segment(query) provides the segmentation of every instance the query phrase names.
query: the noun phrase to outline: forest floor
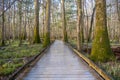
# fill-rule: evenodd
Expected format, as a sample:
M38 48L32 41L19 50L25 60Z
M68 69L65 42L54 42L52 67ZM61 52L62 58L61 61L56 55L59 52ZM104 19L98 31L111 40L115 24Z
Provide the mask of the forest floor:
M35 44L29 45L29 43L25 41L23 42L21 46L19 46L19 41L14 41L13 43L8 46L2 47L0 49L0 80L1 80L1 78L9 75L16 71L16 70L22 66L26 63L34 56L38 54L39 54L39 52L42 48L42 44Z
M112 50L114 54L116 57L116 61L109 61L105 63L99 63L101 62L97 63L96 63L100 68L104 70L107 74L113 77L113 79L118 80L120 80L120 45L118 44L113 44L112 42L111 47L112 45ZM86 44L82 44L84 45L83 52L86 57L88 57L90 55L91 51L91 43L88 44L88 49L86 48ZM75 48L76 48L76 41L72 40L71 42L70 40L71 45Z

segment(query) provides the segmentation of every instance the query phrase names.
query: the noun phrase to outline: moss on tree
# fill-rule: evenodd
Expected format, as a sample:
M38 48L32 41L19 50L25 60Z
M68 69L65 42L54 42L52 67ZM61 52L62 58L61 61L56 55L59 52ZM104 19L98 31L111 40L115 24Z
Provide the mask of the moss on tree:
M47 47L50 43L50 38L49 33L46 33L44 37L43 47Z
M35 0L35 20L34 33L34 41L32 42L36 43L40 43L42 41L40 41L39 28L39 0Z
M108 36L107 26L106 22L107 24L106 19L106 0L96 0L96 25L95 32L95 36L92 47L92 52L90 56L90 58L96 62L101 61L99 62L103 62L114 59L114 56L110 47L110 42Z
M34 39L33 43L40 43L41 42L40 39L39 32L35 26L34 33Z
M64 35L63 41L65 42L68 42L67 32L65 30Z
M1 46L5 46L5 43L3 39L1 42Z
M47 0L46 11L46 15L45 28L44 38L43 47L47 47L50 43L50 12L51 0Z

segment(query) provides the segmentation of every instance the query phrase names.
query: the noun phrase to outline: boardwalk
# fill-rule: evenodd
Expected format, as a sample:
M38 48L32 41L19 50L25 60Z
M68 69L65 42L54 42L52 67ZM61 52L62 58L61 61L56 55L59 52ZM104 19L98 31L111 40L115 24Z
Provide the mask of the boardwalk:
M83 61L67 46L61 41L57 41L59 40L55 41L53 45L50 48L44 55L36 64L27 74L23 79L24 80L101 80L99 76Z

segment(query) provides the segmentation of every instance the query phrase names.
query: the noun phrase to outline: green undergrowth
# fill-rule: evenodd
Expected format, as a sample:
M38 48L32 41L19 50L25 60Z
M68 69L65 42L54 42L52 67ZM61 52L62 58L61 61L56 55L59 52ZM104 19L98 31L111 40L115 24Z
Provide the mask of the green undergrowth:
M120 80L120 62L115 61L115 62L99 63L98 65L106 72L108 73L106 74L108 74L114 78L114 80Z
M39 52L42 48L42 44L36 44L28 45L30 44L26 41L22 42L22 44L23 45L19 46L19 41L14 41L11 45L7 46L3 49L0 49L0 76L3 76L8 75L14 72L17 68L22 66L23 65L32 57L38 54L39 54Z
M72 47L76 48L76 44L77 45L75 40L71 40L70 38L69 43L71 46L72 44Z
M15 70L23 65L23 62L18 62L20 63L4 63L0 68L0 75L5 75L3 76L8 75L14 72Z

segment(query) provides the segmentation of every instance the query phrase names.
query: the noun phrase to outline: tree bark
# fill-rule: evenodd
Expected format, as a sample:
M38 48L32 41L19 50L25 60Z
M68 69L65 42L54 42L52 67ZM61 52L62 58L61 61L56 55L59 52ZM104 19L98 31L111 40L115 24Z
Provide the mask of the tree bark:
M78 14L77 21L77 49L80 50L81 50L82 46L81 47L82 43L82 38L81 40L82 37L80 33L81 33L80 30L80 26L82 25L80 25L82 18L82 3L81 5L82 1L81 0L77 0L77 16Z
M2 16L2 38L1 45L4 46L5 44L5 32L4 21L5 23L4 14L4 0L2 0L2 13L3 11Z
M34 0L35 10L35 20L34 33L34 39L33 43L41 43L40 39L39 30L39 0Z
M50 10L51 4L51 0L47 0L46 11L46 19L45 26L44 39L43 47L45 47L49 45L50 43Z
M91 17L90 28L88 36L88 42L92 41L91 40L92 30L94 20L95 8L94 6L92 16Z
M116 5L118 18L119 23L117 24L120 25L120 9L119 2L120 1L116 0ZM119 34L120 34L120 26L119 25L118 31ZM119 36L118 34L118 42L120 42L120 37L119 39L120 36L120 35Z
M91 59L98 62L105 62L109 60L113 60L114 58L114 56L110 47L110 42L108 36L107 26L106 13L106 0L96 0L96 23L95 32L95 36L92 47Z
M21 36L22 32L22 1L21 0L18 2L19 14L19 38L20 42L19 43L19 47L22 43L22 34Z
M64 42L68 42L67 34L66 27L66 23L65 10L65 3L64 5L65 0L63 0L61 1L62 9L62 21L63 33L63 40Z

